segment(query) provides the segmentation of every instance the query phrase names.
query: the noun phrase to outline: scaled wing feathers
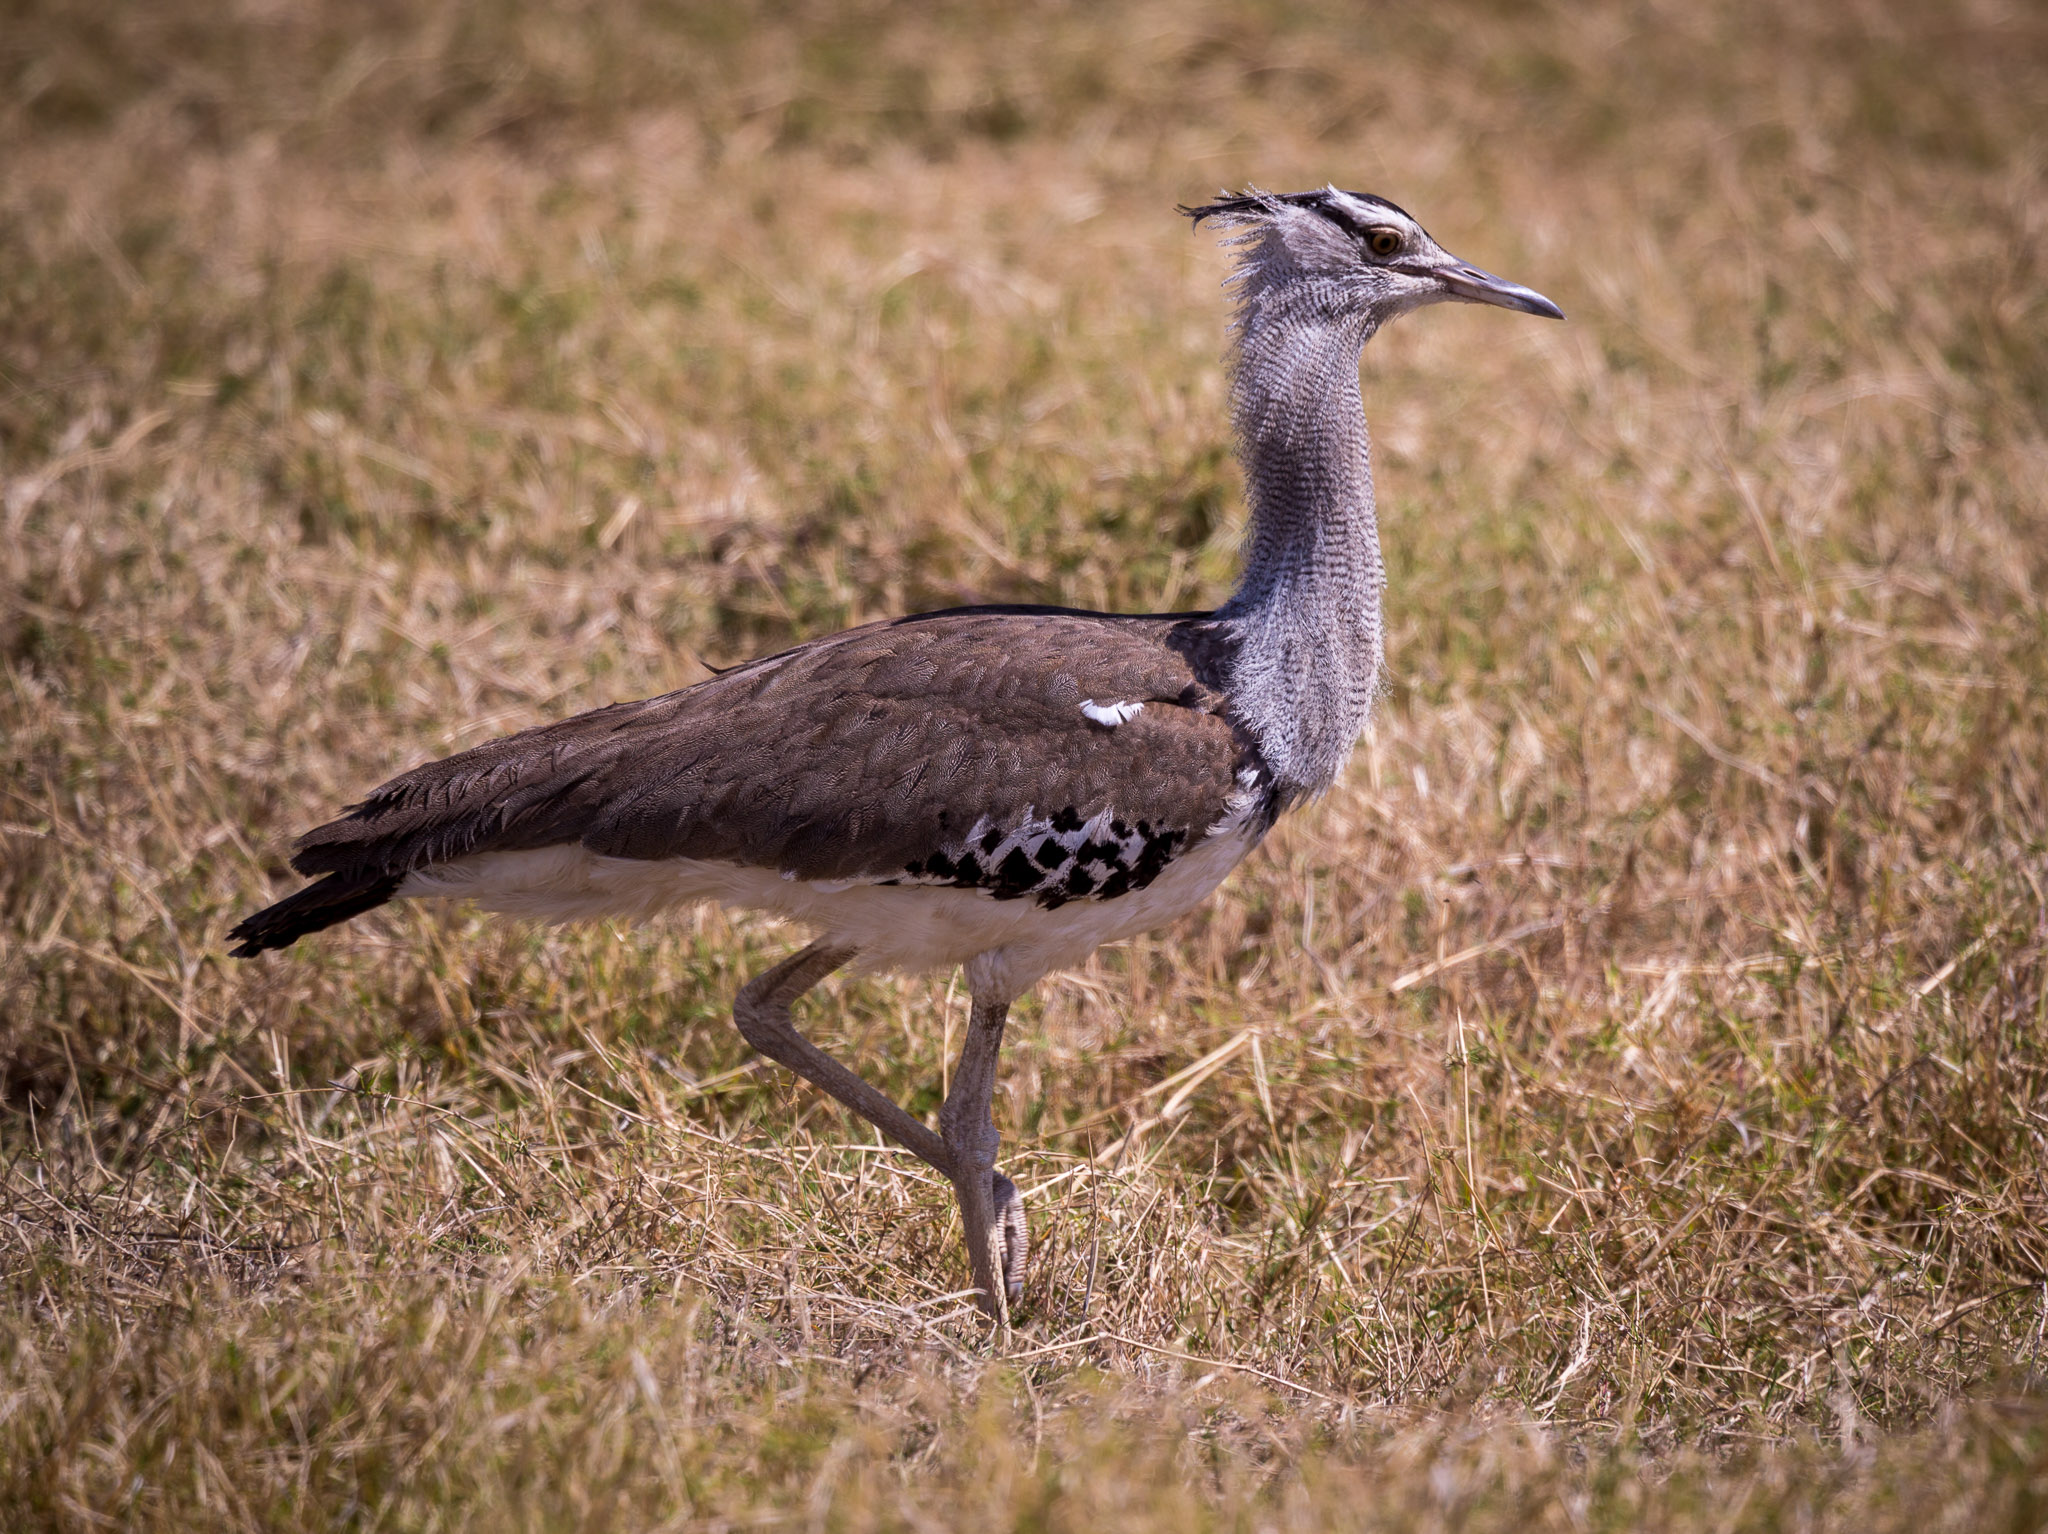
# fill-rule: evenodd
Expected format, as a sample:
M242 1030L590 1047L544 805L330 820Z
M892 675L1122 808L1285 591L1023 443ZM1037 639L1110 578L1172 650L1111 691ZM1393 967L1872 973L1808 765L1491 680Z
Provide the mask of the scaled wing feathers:
M1199 833L1222 818L1251 748L1222 715L1218 634L1207 617L1135 618L1040 609L966 609L858 628L731 671L674 694L597 710L427 764L384 784L347 815L304 836L293 861L299 872L378 880L475 853L575 843L612 857L720 859L816 879L891 876L981 823L1073 811L1084 820L1101 811ZM1114 731L1091 726L1079 705L1092 697L1147 704Z

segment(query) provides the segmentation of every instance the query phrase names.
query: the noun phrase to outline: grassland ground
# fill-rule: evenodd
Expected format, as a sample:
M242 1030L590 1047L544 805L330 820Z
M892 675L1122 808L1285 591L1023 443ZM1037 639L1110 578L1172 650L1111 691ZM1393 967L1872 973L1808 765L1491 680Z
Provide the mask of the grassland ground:
M2048 983L2048 108L2048 12L2024 3L1436 5L307 4L15 0L0 22L0 1515L6 1527L1374 1529L2039 1529L2048 1519ZM1053 979L1016 1015L997 1112L1040 1251L1016 1338L998 1357L969 1313L947 1189L742 1047L729 997L796 934L707 912L644 930L531 928L448 909L395 909L255 964L223 958L226 926L281 888L290 835L405 764L869 617L978 599L1153 610L1208 604L1228 587L1243 513L1225 425L1221 256L1171 211L1222 184L1335 182L1394 197L1455 252L1558 299L1567 326L1461 309L1403 320L1368 350L1365 382L1390 570L1391 688L1353 771L1187 921ZM808 1006L807 1026L921 1114L935 1110L965 999L945 978L839 982Z

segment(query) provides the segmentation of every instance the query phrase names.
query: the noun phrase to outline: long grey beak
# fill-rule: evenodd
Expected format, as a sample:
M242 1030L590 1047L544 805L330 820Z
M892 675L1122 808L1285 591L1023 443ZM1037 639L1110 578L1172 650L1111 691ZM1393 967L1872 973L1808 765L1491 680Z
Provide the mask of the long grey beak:
M1436 279L1456 300L1493 305L1546 318L1563 320L1563 312L1551 301L1533 290L1498 277L1470 265L1461 264L1433 270Z

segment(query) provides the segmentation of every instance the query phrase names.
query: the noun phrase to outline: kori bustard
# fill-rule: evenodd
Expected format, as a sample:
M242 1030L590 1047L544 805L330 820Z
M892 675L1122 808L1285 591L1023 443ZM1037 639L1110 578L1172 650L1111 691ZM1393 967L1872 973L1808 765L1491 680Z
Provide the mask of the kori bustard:
M1376 196L1330 188L1283 196L1252 189L1183 212L1231 231L1235 308L1232 409L1251 513L1241 580L1215 612L1131 616L1028 606L970 607L879 622L801 645L662 697L613 705L486 744L406 772L298 841L292 867L317 881L234 927L235 954L250 957L397 899L442 895L545 920L641 916L707 899L777 913L817 932L815 942L742 986L733 1013L747 1042L842 1102L949 1178L959 1202L973 1282L998 1324L1022 1291L1027 1231L1018 1188L999 1172L990 1104L1009 1005L1041 977L1104 944L1171 921L1207 897L1285 810L1331 785L1365 726L1381 680L1383 572L1359 383L1361 347L1390 318L1430 303L1461 300L1562 319L1550 300L1451 257L1402 209ZM934 1130L806 1039L792 1023L791 1003L847 963L905 972L964 966L973 1005L957 1068Z

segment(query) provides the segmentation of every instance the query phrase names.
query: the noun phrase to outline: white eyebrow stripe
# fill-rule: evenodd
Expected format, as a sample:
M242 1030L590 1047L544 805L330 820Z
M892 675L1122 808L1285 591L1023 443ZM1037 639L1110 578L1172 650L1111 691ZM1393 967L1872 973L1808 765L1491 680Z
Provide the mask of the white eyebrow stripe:
M1421 226L1411 217L1382 204L1364 202L1332 186L1325 189L1361 226L1388 226L1419 234L1423 233Z
M1086 699L1079 706L1084 716L1095 723L1113 728L1135 717L1142 712L1144 705L1140 702L1115 702L1107 704L1098 704L1094 699Z

